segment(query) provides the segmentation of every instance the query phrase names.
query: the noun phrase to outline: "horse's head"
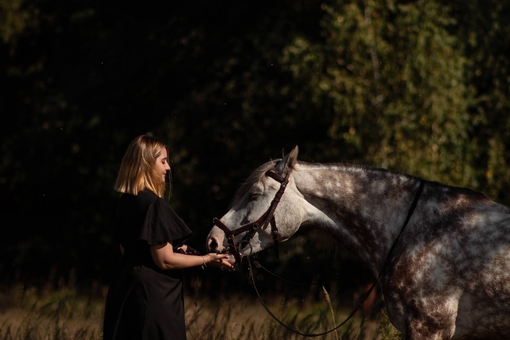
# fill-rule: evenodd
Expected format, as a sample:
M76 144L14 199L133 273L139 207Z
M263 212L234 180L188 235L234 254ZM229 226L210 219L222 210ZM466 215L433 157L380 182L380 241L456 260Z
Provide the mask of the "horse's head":
M239 261L241 256L256 253L274 244L287 240L296 232L302 221L303 217L299 209L298 201L302 198L296 188L292 175L297 161L298 148L297 146L282 159L265 163L253 172L244 184L239 188L229 211L221 218L217 219L207 238L207 247L209 252L228 252L234 255L233 259Z

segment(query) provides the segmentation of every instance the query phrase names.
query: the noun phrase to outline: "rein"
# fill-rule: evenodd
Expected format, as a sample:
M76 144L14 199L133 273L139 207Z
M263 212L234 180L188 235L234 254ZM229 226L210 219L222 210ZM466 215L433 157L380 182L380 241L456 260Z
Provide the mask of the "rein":
M243 225L238 229L232 230L217 218L212 221L224 231L228 239L229 248L233 249L236 262L241 260L241 253L239 248L235 242L235 236L243 232L248 232L241 241L240 244L246 242L251 246L249 242L260 224L266 229L268 224L271 223L272 231L276 249L276 256L278 259L278 248L279 236L274 217L275 210L285 190L290 172L284 178L269 169L264 175L270 176L282 184L276 194L268 209L257 221ZM391 256L400 238L408 224L413 214L423 190L426 181L421 180L413 201L410 207L406 218L400 231L387 254L381 270L375 281L370 288L359 301L354 309L342 323L335 327L327 331L320 333L303 333L290 327L284 323L273 314L264 302L256 286L251 260L251 255L247 256L250 276L254 288L261 304L271 317L282 326L293 333L306 337L315 337L325 335L335 331L348 322L355 314L373 290L387 268Z

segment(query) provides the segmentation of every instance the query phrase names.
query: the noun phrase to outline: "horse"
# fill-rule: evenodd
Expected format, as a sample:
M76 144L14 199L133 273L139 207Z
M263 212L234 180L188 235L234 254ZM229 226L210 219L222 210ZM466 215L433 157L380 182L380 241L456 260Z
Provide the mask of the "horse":
M493 200L481 193L465 188L455 187L390 170L342 163L308 163L297 160L298 146L281 159L268 161L255 170L239 188L228 212L219 219L215 219L206 241L208 251L230 253L231 262L240 262L242 258L287 240L300 228L311 227L320 229L366 264L378 281L389 320L406 340L436 339L510 339L510 208Z

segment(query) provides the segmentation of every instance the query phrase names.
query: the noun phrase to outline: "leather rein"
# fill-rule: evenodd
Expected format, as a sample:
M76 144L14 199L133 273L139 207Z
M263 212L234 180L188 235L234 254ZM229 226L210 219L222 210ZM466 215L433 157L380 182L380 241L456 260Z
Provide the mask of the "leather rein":
M270 223L276 252L276 256L278 259L278 244L280 239L274 216L275 210L278 205L287 185L290 172L284 177L271 170L267 170L265 175L273 178L281 184L279 189L269 207L263 215L257 221L246 224L233 231L217 218L213 218L213 222L224 231L228 239L229 249L236 259L236 263L242 263L241 259L242 255L240 247L235 243L235 237L243 232L247 232L239 244L248 243L253 237L260 225L265 230ZM338 329L351 319L367 298L380 280L388 266L389 260L415 209L424 187L425 181L421 180L413 201L410 207L406 218L400 231L387 254L381 270L375 281L367 292L363 296L349 315L342 323L327 331L320 333L303 333L297 330L291 328L276 317L269 309L263 301L261 296L256 286L250 257L248 255L248 262L251 280L255 290L261 303L271 317L286 329L292 332L305 337L314 337L328 334Z
M360 299L355 307L344 321L330 330L319 333L304 333L290 327L275 316L264 302L258 290L256 285L250 258L248 255L248 262L252 284L263 307L273 319L286 329L296 334L306 337L316 337L325 335L335 331L347 323L352 318L368 297L379 282L382 276L386 270L389 264L389 260L397 244L413 214L423 190L426 181L421 180L413 201L410 207L406 218L400 231L387 254L381 270L370 288ZM256 262L255 267L263 267ZM269 273L276 276L276 275L263 268L265 270Z
M260 226L264 231L270 223L271 227L271 233L273 237L274 245L276 254L276 258L279 258L278 244L280 239L274 216L276 208L279 204L280 200L283 195L288 183L290 172L284 177L269 169L265 174L280 183L280 187L266 212L255 221L244 225L237 229L232 230L217 218L212 219L214 224L224 231L228 240L229 252L233 254L238 264L242 263L241 259L242 255L241 250L241 246L245 243L249 243ZM243 232L247 233L237 245L235 241L235 237Z

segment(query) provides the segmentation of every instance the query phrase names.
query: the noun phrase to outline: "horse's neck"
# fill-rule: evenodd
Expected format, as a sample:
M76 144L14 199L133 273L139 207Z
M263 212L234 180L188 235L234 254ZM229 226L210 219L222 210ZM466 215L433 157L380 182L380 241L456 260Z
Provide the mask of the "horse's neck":
M362 167L338 165L324 166L302 165L297 168L294 177L297 188L308 203L308 224L312 224L328 233L376 271L380 270L388 252L401 229L418 186L418 180L408 176L394 173L380 169L367 169Z

